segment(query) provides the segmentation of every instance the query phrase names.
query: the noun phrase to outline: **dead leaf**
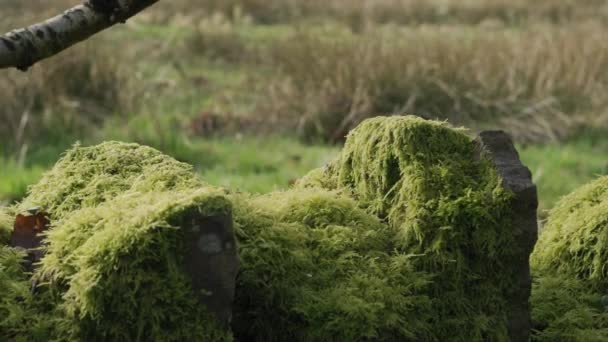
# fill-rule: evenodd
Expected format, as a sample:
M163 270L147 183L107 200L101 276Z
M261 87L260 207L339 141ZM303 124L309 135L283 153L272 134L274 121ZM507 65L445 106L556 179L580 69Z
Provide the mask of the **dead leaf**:
M40 250L44 237L42 233L47 230L50 224L50 220L47 213L37 208L32 208L25 213L16 215L14 227L11 237L11 244L13 247L22 248L26 250L28 254L29 267L30 271L32 265L43 257L43 251Z

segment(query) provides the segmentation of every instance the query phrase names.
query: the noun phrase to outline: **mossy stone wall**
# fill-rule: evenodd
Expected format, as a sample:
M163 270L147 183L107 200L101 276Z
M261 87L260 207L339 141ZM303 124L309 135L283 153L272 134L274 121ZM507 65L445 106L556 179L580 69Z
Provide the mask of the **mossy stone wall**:
M219 311L200 304L210 304L204 298L209 289L200 287L213 277L203 274L208 268L194 270L195 275L187 272L185 257L191 257L190 239L193 235L198 239L208 227L199 225L206 219L231 217L232 205L224 191L207 186L194 175L191 166L177 161L153 149L135 144L109 142L91 147L74 147L32 188L28 197L14 208L16 213L38 205L50 214L52 225L46 238L45 255L33 276L37 283L36 294L23 297L13 296L3 310L11 316L19 317L20 310L32 310L44 322L39 331L27 322L32 318L22 313L22 321L14 320L3 337L10 339L18 337L30 340L160 340L164 341L203 340L222 341L231 339L231 333L211 314ZM6 284L29 294L31 285L25 274ZM224 240L219 241L227 259L237 259L232 232L231 249L223 249ZM233 285L238 263L228 263ZM12 264L10 270L18 270L21 266ZM232 301L233 293L229 293L228 303ZM8 255L4 261L16 260Z
M229 223L234 224L241 266L235 285L222 290L236 291L231 324L236 339L263 341L500 341L514 339L513 314L523 299L521 268L527 248L521 248L517 216L518 190L505 182L506 172L496 162L496 154L480 153L479 144L462 130L443 123L405 116L368 119L350 134L340 155L325 168L313 171L289 190L261 195L236 193L211 187L193 175L192 167L145 146L113 142L91 147L74 147L32 188L29 196L12 210L18 212L39 205L51 214L52 227L48 234L46 254L34 276L41 284L35 295L31 295L29 277L19 269L19 253L3 246L0 263L7 271L0 278L0 289L10 294L0 304L0 311L12 318L0 322L5 337L26 336L31 339L195 340L219 341L232 339L216 318L231 319L211 291L199 291L206 283L222 286L239 264L230 254L219 256L208 251L235 251ZM197 271L209 269L213 263L228 271L211 277ZM202 225L215 233L201 235ZM24 321L38 322L29 326Z
M297 184L301 188L321 188L337 191L355 199L365 211L381 219L392 230L394 249L409 256L415 270L427 274L433 280L423 292L431 299L431 312L426 322L433 333L421 340L492 340L525 339L529 332L529 312L527 302L531 285L527 260L536 236L536 190L531 181L530 172L520 163L511 141L502 141L508 148L506 154L480 153L480 145L463 131L441 122L428 121L414 116L376 117L365 121L350 133L342 153L325 168L312 171ZM525 183L525 192L504 182L503 176L514 176L497 167L505 155L511 164L523 172L520 182ZM518 221L517 215L524 215L526 222ZM531 198L522 196L528 191ZM523 208L517 208L523 202Z

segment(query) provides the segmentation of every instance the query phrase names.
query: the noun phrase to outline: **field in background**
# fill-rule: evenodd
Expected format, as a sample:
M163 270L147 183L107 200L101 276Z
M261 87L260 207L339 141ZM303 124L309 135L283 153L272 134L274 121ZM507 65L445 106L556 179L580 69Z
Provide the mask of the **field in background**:
M531 168L540 191L542 209L549 209L560 196L600 174L608 174L606 130L608 126L608 46L602 42L608 31L608 1L592 0L321 0L221 0L209 1L178 0L163 1L132 20L25 72L1 71L0 88L0 201L15 201L76 140L86 144L115 139L145 143L192 164L208 182L246 191L263 192L285 187L312 168L321 166L336 153L346 133L363 119L380 114L409 113L471 127L472 132L488 128L508 130L517 141L523 159ZM5 1L0 31L40 20L79 1L38 2L33 0Z

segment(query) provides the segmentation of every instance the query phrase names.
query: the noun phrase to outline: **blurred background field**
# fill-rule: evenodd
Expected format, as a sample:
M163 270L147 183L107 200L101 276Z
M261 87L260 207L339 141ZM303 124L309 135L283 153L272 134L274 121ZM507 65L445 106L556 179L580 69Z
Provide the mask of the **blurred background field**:
M608 33L608 0L175 0L162 1L133 19L30 69L26 74L15 70L3 71L0 80L0 202L17 201L64 150L79 140L83 145L111 139L144 143L194 165L204 179L211 183L245 191L263 192L284 188L311 169L323 165L338 151L346 133L363 119L374 116L407 113L469 127L472 134L481 129L505 129L515 138L523 160L532 170L540 191L541 209L549 209L559 197L608 170L608 45L603 42ZM0 29L7 31L51 16L79 1L4 0Z

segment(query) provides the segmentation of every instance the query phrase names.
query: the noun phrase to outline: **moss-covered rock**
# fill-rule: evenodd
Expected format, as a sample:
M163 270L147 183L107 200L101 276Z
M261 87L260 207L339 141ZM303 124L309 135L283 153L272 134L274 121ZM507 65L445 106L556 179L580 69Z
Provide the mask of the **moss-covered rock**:
M547 341L608 341L608 271L606 267L608 263L608 177L604 176L584 186L565 197L552 209L531 258L531 265L535 279L532 294L533 316L543 329L537 333L536 339Z
M536 326L532 336L532 341L561 342L593 342L608 341L608 314L606 306L608 304L604 296L596 291L591 290L586 282L578 279L563 275L544 275L536 272L534 279L531 299L532 315Z
M10 237L12 229L13 229L14 215L12 215L8 208L0 207L0 246L7 245L10 241Z
M50 171L46 172L41 180L29 190L29 194L18 206L18 211L24 211L32 207L40 206L50 213L54 220L60 219L76 210L85 207L95 207L126 192L139 193L170 190L176 191L204 186L203 182L194 175L192 166L178 161L152 148L136 144L109 141L90 147L76 146L66 152Z
M5 245L0 247L0 337L6 341L18 331L16 327L26 324L29 319L25 301L31 301L30 286L31 286L21 266L25 254Z
M410 255L394 251L394 235L389 227L374 216L359 208L355 201L345 196L319 189L309 190L293 190L259 196L235 195L235 217L242 267L238 278L233 327L236 337L245 340L270 341L383 341L430 340L432 327L427 324L431 316L430 301L423 290L429 287L430 276L414 270Z
M302 188L320 187L349 194L368 212L385 221L394 233L393 243L398 252L410 255L415 270L428 273L434 280L425 292L432 300L433 315L429 322L436 340L507 340L509 299L515 288L513 267L510 260L517 250L513 237L510 208L512 194L501 186L501 180L491 162L476 152L475 142L460 129L454 129L445 123L424 120L413 116L400 117L380 117L365 121L350 133L340 156L323 169L314 171L297 184Z
M190 285L190 279L182 269L185 241L183 220L198 215L211 216L230 212L230 204L222 195L207 188L185 191L150 192L136 195L128 193L97 207L87 207L74 212L48 233L48 250L38 272L41 279L51 280L51 287L63 292L61 306L72 325L68 334L83 340L97 339L122 340L185 340L191 338L214 341L211 336L217 337L214 320L199 302Z
M57 318L49 313L52 309L48 309L49 298L45 293L43 299L32 294L32 283L29 275L24 271L23 264L24 252L5 246L0 246L0 340L7 341L49 341L50 333L58 322Z
M50 213L52 222L46 241L46 254L33 277L40 283L32 300L46 320L55 323L45 332L46 339L71 340L176 340L224 341L232 339L200 302L191 285L191 280L183 268L188 220L200 216L230 215L232 205L222 191L205 186L192 172L191 167L150 148L132 144L109 142L93 147L74 147L31 189L31 193L17 208L40 206ZM11 265L8 285L29 293L30 285L24 288L24 276L19 274L12 257L5 260ZM6 332L25 338L32 338L33 331L27 323L13 326ZM9 296L13 304L6 306L13 316L18 307L27 307L31 296ZM15 319L6 324L16 324L20 321Z
M531 262L537 272L564 274L586 281L596 289L602 291L608 290L608 229L608 177L604 176L584 186L562 199L551 212L532 256Z
M0 311L17 312L22 307L31 311L5 322L10 331L1 337L32 336L33 330L16 324L31 315L51 324L35 330L57 340L188 340L219 341L230 338L197 302L191 285L181 266L184 255L184 227L191 216L233 213L241 260L232 325L236 338L261 341L444 341L508 340L509 297L514 290L513 267L509 261L517 249L513 239L510 206L513 194L503 188L497 170L476 148L475 142L461 130L445 124L409 116L370 119L351 132L342 153L324 169L314 170L290 190L264 195L232 194L210 187L193 175L192 168L152 149L134 144L111 142L91 147L74 147L48 172L16 210L40 206L50 213L53 225L48 234L46 254L34 276L41 284L36 295L10 295ZM29 277L19 270L18 257L10 249L4 259L11 271L0 277L0 287L11 287L24 294L30 286Z

